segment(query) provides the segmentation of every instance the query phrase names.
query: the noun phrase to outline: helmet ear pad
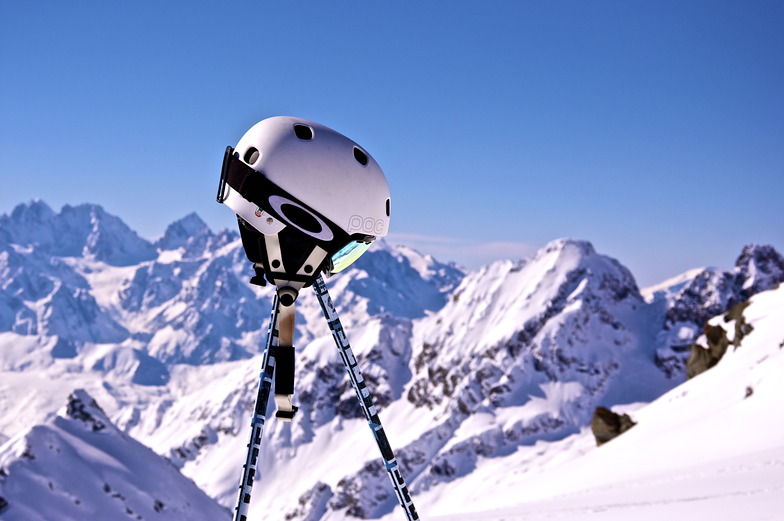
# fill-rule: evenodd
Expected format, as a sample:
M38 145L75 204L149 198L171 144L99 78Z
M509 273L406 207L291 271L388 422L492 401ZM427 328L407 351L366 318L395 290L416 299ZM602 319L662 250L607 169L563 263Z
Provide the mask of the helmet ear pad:
M243 248L249 261L255 264L261 264L263 259L264 243L264 239L262 234L239 216L237 216L239 231Z

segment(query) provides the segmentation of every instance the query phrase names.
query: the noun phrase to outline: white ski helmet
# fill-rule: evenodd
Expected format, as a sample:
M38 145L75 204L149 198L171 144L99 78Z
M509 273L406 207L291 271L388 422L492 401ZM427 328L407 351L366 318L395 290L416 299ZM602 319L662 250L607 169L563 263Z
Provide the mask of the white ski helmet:
M269 281L279 286L302 286L311 284L321 271L337 273L358 258L374 240L387 234L390 215L390 192L384 173L371 155L353 141L332 129L314 122L294 117L272 117L259 122L246 132L234 149L227 146L217 199L231 208L238 216L243 243L246 253L258 270L254 283L264 283L259 278L263 271Z

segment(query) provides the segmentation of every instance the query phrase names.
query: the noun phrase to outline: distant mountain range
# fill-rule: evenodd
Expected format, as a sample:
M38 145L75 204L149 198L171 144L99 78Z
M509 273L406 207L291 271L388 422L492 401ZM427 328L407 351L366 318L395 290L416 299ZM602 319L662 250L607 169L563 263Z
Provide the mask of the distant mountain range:
M176 519L199 502L201 513L228 518L236 497L273 290L247 284L252 272L235 231L212 232L194 213L170 225L158 241L148 242L98 205L65 206L58 214L38 200L0 217L0 463L0 512L12 519L28 519L34 496L20 492L22 479L45 483L81 509L123 505L145 519L160 500ZM560 239L523 261L498 261L470 272L413 250L380 242L346 271L327 281L414 497L472 478L482 459L504 460L521 447L573 436L588 425L595 407L652 401L685 380L685 360L708 319L784 281L784 258L770 246L746 246L732 270L697 269L656 287L640 291L630 271L583 240ZM270 421L264 437L261 470L251 510L278 519L315 521L336 516L375 518L396 514L396 502L315 298L304 291L297 304L297 403L302 409L292 424ZM178 476L165 478L178 493L163 498L124 461L142 448L135 439L155 452L143 453ZM125 466L123 485L138 491L112 504L97 477L78 487L61 478L64 466L88 468L99 477ZM75 441L59 432L78 419L58 412L64 403L92 404L89 412L111 433L112 444L91 431ZM41 468L25 462L24 446L43 446L59 437L68 441L72 456L65 460L50 450L36 449ZM192 482L209 496L187 503ZM58 519L86 519L69 506ZM98 457L83 447L95 445L107 455Z

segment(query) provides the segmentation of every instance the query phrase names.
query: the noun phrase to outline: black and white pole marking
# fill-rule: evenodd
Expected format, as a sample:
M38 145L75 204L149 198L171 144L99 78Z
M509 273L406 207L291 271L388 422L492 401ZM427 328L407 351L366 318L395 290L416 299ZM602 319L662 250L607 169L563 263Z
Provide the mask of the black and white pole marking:
M257 464L270 393L275 365L275 351L278 341L278 332L277 328L279 305L279 300L276 292L273 301L268 333L262 361L262 370L260 374L259 385L251 426L251 436L247 446L248 450L239 489L239 494L235 512L234 521L247 521L252 488L257 472Z
M368 424L372 431L400 504L405 511L409 521L414 521L420 519L418 515L383 428L371 396L360 371L356 360L348 341L344 330L323 280L319 275L313 286L337 347L359 401Z

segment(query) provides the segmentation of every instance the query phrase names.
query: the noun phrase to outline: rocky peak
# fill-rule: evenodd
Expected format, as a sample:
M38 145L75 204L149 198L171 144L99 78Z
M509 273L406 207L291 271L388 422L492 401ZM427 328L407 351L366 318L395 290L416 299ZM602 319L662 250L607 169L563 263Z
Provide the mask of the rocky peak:
M75 206L65 205L59 213L55 213L42 200L16 206L10 216L0 217L0 228L7 241L23 246L34 247L54 256L67 257L90 257L111 265L129 265L154 258L155 250L149 242L141 238L120 219L108 213L100 205L84 204Z
M686 373L687 359L692 345L703 331L704 326L709 318L724 313L737 304L744 302L757 293L773 288L784 280L784 258L771 245L747 245L743 249L733 269L724 271L713 268L705 268L669 298L669 303L661 336L662 347L656 353L657 364L670 376L681 376Z
M733 270L723 271L712 268L708 268L699 273L672 297L672 302L668 311L666 329L670 328L679 323L694 323L698 332L709 318L722 313L739 302L743 302L755 294L774 287L784 280L784 258L771 246L746 245L739 257Z
M34 426L25 434L0 447L0 494L4 499L0 504L0 514L3 520L53 519L68 521L98 518L104 521L125 521L162 518L219 521L230 520L229 512L207 496L191 480L184 477L166 460L115 427L88 393L83 390L74 390L57 416Z
M10 218L13 222L30 224L35 223L48 223L56 214L46 203L39 199L35 199L27 203L17 205L12 212Z
M537 252L536 258L537 257L555 252L561 252L569 250L572 250L584 257L595 255L596 252L591 242L584 240L569 238L560 238L550 242L543 248Z
M585 399L592 400L589 394L599 396L620 366L618 361L635 347L637 342L630 313L644 305L635 281L628 270L614 259L596 253L590 242L568 239L561 239L550 243L528 260L518 263L499 261L467 276L444 308L424 321L420 328L423 344L414 346L413 356L415 380L408 397L413 403L431 406L445 396L464 406L466 412L483 405L524 405L529 396L538 393L537 386L557 381L573 381L586 388Z
M344 272L337 275L328 282L335 288L335 303L343 309L363 309L370 315L389 313L399 317L414 318L421 317L442 307L447 299L447 295L462 279L465 273L453 264L445 264L405 246L393 245L381 240Z
M71 238L75 239L68 245L73 249L69 252L71 256L90 256L111 265L126 266L155 258L156 254L155 249L152 244L141 238L120 219L108 213L100 205L85 204L74 207L64 206L60 214L57 225L58 237ZM75 250L81 248L80 252Z
M49 237L51 233L51 222L56 214L47 204L40 200L34 200L27 203L17 205L10 214L0 216L0 236L6 242L26 245L30 242L28 237Z
M476 272L469 274L453 295L453 301L463 300L463 293L483 293L489 290L494 294L492 300L505 300L513 307L530 307L541 311L541 304L550 301L550 305L544 307L562 306L568 301L585 298L589 300L606 296L615 301L621 301L631 296L637 300L641 299L636 281L628 269L612 258L597 253L589 241L564 238L550 242L531 258L514 263L507 261L497 261ZM536 301L532 307L529 301ZM477 298L471 297L472 302Z
M784 280L784 257L770 245L759 245L751 244L744 247L735 264L736 282L740 299L745 300L759 292L771 289Z
M197 214L193 212L174 222L168 226L163 236L156 242L156 246L162 250L173 250L184 247L197 241L204 241L213 234L207 225Z
M62 417L80 422L88 429L92 431L98 431L103 430L111 423L105 413L93 398L84 389L76 389L69 396L66 404L59 414Z

